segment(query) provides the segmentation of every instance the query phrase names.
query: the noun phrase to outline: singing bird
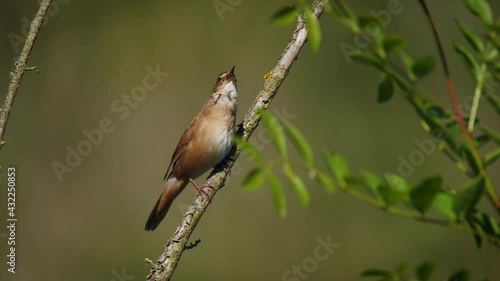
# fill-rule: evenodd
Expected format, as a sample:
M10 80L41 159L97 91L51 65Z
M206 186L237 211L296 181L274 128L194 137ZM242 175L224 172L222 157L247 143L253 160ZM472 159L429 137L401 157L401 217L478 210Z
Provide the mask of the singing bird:
M205 103L200 111L191 121L181 137L173 154L164 178L165 186L145 225L145 230L152 231L156 229L167 213L174 199L179 195L189 182L202 194L209 195L203 189L211 186L195 184L194 180L222 161L232 148L232 139L234 132L235 120L237 108L237 82L233 67L230 71L221 73L218 77L209 100Z

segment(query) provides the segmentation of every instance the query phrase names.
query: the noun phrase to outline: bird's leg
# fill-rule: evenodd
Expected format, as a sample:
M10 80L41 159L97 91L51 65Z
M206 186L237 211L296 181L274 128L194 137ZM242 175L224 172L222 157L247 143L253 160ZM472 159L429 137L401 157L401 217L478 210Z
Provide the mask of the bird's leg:
M211 204L211 198L209 194L202 189L206 188L210 188L214 190L215 190L213 186L207 185L201 185L201 186L196 184L193 179L189 178L189 180L197 190L199 194L200 193L203 194L207 196Z

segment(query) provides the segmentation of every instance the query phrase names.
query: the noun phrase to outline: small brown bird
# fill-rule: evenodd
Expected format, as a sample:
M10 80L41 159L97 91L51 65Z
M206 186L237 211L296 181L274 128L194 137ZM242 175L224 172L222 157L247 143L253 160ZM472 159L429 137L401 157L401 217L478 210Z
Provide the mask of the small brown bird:
M164 178L165 186L146 223L145 230L150 231L155 230L167 213L173 201L190 181L199 192L209 196L203 189L211 186L199 186L193 181L198 177L222 161L232 148L232 138L234 131L235 120L237 108L237 82L233 67L229 72L225 72L220 74L214 86L211 97L203 106L199 113L194 117L181 137L172 156L171 161Z

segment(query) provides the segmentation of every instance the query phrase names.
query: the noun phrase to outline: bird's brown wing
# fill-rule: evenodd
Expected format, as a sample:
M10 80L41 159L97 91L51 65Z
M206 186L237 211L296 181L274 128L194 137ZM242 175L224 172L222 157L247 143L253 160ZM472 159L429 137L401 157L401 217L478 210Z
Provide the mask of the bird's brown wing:
M191 126L188 126L188 127L181 137L174 152L172 156L171 161L166 171L164 178L164 180L166 180L171 170L175 164L181 156L185 151L188 143L189 138L186 136L188 135L190 130L189 130Z
M164 180L166 180L168 176L170 171L174 169L175 164L179 159L185 151L191 139L198 122L198 118L200 114L208 109L213 105L213 102L210 98L204 105L200 111L191 121L181 137L173 154L171 160L164 177Z

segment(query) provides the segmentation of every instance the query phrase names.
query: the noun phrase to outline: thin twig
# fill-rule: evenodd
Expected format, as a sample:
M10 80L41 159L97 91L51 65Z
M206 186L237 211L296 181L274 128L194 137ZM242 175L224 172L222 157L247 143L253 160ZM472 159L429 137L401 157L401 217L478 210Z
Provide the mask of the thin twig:
M299 17L297 26L288 44L273 70L266 77L263 90L260 91L244 118L237 133L243 140L247 140L258 126L260 119L258 111L262 109L267 109L280 86L287 76L290 69L297 57L307 38L307 29L302 17ZM205 196L197 196L186 212L176 230L168 242L163 252L152 269L151 274L147 275L147 280L170 280L185 248L187 242L209 204L209 199ZM219 167L214 170L210 176L206 184L214 187L214 190L209 190L211 199L223 187L230 170L241 152L241 146L233 149L226 158L227 167L230 168L225 170ZM316 0L312 6L312 12L318 19L324 11L325 5L322 0Z
M471 134L473 131L476 117L480 99L486 77L487 66L485 62L484 61L481 65L478 78L476 87L474 93L473 102L471 111L468 124L468 129Z
M488 62L492 60L491 51L493 47L491 42L488 42L483 55L476 86L474 94L473 102L469 119L468 128L469 132L473 132L475 122L481 96L484 91L485 85L488 79L486 74L487 70ZM495 33L491 31L490 36Z
M393 215L413 220L424 223L442 226L457 230L463 232L480 236L492 242L495 246L500 247L500 238L494 235L485 232L480 229L475 229L460 221L449 221L425 216L419 213L388 205L384 202L376 199L359 191L359 186L350 186L346 183L339 183L340 188L342 191L355 198L366 203ZM267 164L270 170L271 169L276 166L288 163L307 172L311 172L315 174L322 173L321 170L314 166L310 166L306 164L288 159L277 158L268 162Z
M21 82L23 76L26 71L37 70L36 66L28 67L27 63L35 41L41 28L47 12L52 0L44 0L40 2L40 7L31 24L30 29L25 44L19 57L15 64L15 69L12 76L7 95L1 109L0 116L0 151L5 143L4 136L8 120L15 98L16 94Z
M493 245L500 248L500 237L487 233L486 233L480 229L476 229L461 221L454 221L446 220L424 216L423 214L409 210L387 205L386 202L378 200L362 192L359 188L361 185L350 185L347 183L343 183L339 182L340 189L349 195L359 200L384 211L390 214L419 222L446 227L467 233L477 235L488 240L493 243ZM271 170L275 167L286 164L290 164L297 168L302 170L305 172L314 174L323 173L320 169L302 162L289 159L285 159L280 157L272 160L268 160L265 164L267 169ZM354 182L363 182L355 180ZM366 188L363 184L362 186Z
M349 187L341 187L341 190L361 201L365 202L390 214L408 219L411 219L419 222L442 226L451 228L466 233L478 235L494 243L492 244L498 247L498 243L500 243L500 238L491 234L485 233L479 230L476 230L469 226L461 222L456 222L444 220L428 217L421 215L412 213L412 212L395 207L391 206L387 206L384 202L381 202L371 197L366 195L361 192Z

